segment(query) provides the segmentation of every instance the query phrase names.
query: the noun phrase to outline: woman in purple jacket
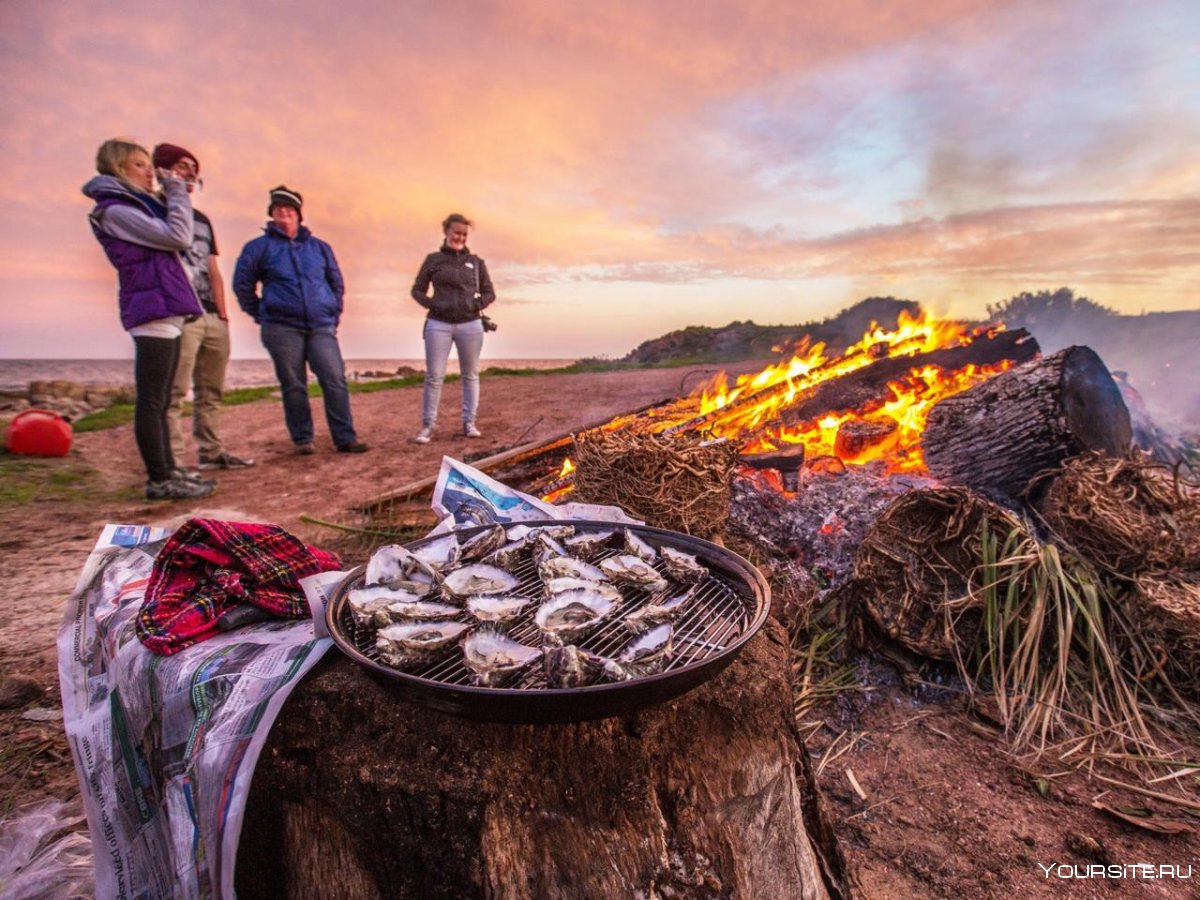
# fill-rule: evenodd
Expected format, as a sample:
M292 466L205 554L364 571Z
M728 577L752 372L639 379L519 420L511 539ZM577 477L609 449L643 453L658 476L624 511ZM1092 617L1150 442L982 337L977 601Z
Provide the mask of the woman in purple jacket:
M217 483L196 478L176 467L172 454L167 412L179 354L179 340L185 320L203 313L178 252L192 247L194 217L184 179L159 171L166 205L153 196L154 173L149 152L135 143L116 138L101 145L96 158L97 175L83 187L83 193L97 203L89 215L92 230L119 275L118 297L122 324L134 339L136 397L134 427L136 443L148 473L145 495L148 500L200 499L212 494Z

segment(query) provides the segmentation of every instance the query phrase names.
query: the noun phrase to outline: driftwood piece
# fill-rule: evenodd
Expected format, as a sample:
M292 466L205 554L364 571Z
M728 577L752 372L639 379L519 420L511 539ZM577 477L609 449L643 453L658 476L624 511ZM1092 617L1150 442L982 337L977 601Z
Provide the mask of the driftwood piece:
M946 371L958 371L970 365L981 366L992 365L1005 361L1023 362L1036 356L1039 350L1036 340L1022 329L979 336L969 344L905 356L882 358L864 367L818 384L809 396L791 405L780 414L780 421L787 426L813 420L832 412L860 410L888 398L889 382L900 380L914 369L935 365Z
M1064 459L1092 449L1120 457L1128 450L1131 438L1130 418L1119 389L1101 359L1089 348L1076 346L1020 366L942 401L931 410L922 441L926 463L931 473L943 481L965 485L994 496L1009 499L1019 497L1035 474L1058 466Z
M801 746L792 720L785 631L771 620L718 677L676 700L621 717L566 725L540 726L473 722L414 705L334 652L295 690L269 736L251 786L238 857L236 884L239 897L439 898L678 897L827 898L820 862L805 827Z

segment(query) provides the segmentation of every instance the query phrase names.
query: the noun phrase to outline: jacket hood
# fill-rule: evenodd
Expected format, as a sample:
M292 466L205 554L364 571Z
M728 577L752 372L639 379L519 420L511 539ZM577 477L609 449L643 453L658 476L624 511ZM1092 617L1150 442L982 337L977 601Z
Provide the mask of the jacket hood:
M147 201L149 196L131 189L117 177L109 175L96 175L82 186L82 193L90 199L97 201L105 199L120 199L136 203L150 211Z
M292 240L272 221L268 221L264 227L264 233L268 236L272 236L281 238L285 240ZM311 233L308 227L300 224L295 240L300 241L307 240Z

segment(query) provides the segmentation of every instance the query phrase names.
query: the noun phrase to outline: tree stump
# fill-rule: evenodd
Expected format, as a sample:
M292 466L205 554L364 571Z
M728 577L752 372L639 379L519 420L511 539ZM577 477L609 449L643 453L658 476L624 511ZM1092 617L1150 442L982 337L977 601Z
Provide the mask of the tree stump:
M483 723L454 717L400 700L392 687L334 652L297 688L274 726L254 776L240 842L236 879L238 897L441 898L684 897L827 898L817 854L804 826L802 749L793 723L786 632L770 620L734 663L717 677L678 699L628 715L591 722L546 726Z
M1021 496L1033 476L1089 449L1120 456L1127 451L1131 438L1130 416L1115 382L1095 351L1077 345L1015 368L936 404L930 413L922 439L926 463L931 473L944 482L962 484L1008 503Z

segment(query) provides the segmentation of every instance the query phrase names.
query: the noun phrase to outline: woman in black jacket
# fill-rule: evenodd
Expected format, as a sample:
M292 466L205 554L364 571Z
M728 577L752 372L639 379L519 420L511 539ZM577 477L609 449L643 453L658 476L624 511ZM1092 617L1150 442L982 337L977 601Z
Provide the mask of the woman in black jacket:
M482 436L475 422L479 396L479 363L484 331L482 310L495 301L495 293L484 261L470 252L466 243L473 223L461 214L452 213L442 224L445 239L439 250L427 256L418 273L411 291L412 298L428 311L424 327L426 367L422 409L422 427L415 438L416 443L429 443L435 428L441 391L451 344L456 346L462 383L462 419L464 436L477 439ZM434 294L428 296L431 284Z

